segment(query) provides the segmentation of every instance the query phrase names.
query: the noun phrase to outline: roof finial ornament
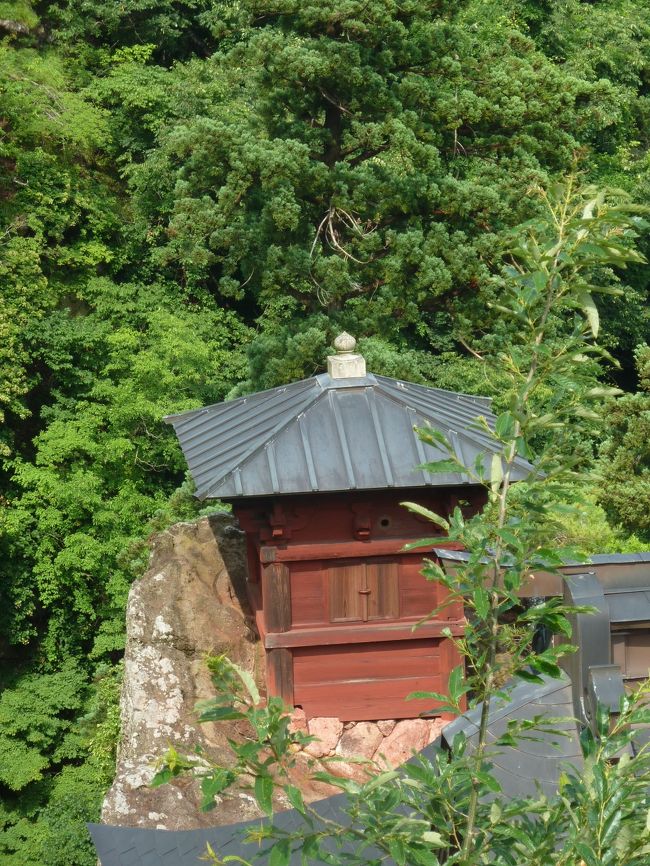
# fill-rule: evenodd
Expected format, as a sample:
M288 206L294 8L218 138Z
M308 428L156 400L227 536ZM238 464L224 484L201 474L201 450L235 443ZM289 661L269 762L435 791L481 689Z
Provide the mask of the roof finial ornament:
M364 357L355 353L356 339L348 333L344 331L335 338L333 344L337 354L328 356L327 361L328 373L332 379L362 378L366 376L366 365Z
M333 345L338 355L339 354L348 354L353 353L356 346L356 339L348 333L344 331L335 338Z

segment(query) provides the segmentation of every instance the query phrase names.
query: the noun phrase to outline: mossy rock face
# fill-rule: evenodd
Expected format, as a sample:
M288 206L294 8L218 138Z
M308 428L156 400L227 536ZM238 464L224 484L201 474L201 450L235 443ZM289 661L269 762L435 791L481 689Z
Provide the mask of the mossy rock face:
M0 2L0 30L6 30L20 34L27 32L36 28L39 23L39 18L29 3L18 0L18 2ZM7 26L11 24L18 25L13 27Z

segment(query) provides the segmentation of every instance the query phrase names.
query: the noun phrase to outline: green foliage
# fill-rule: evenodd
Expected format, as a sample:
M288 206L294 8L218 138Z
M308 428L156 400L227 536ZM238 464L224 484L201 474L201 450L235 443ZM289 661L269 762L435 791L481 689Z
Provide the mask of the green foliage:
M646 0L426 3L248 0L235 4L203 0L31 3L7 0L0 5L0 75L0 645L18 648L24 676L54 676L72 661L91 684L95 666L117 658L123 643L123 611L129 583L146 563L148 533L197 513L182 472L182 459L161 415L317 373L338 330L353 331L372 371L491 397L498 412L507 412L512 394L506 368L486 369L481 357L507 338L497 309L511 285L496 265L511 242L507 231L544 204L528 194L537 184L547 187L578 160L588 179L624 189L643 202L650 192L648 73L650 22ZM607 430L595 419L578 433L539 427L530 445L541 452L550 444L588 469L604 438L600 467L608 519L590 502L585 533L579 518L565 515L543 530L590 550L639 548L636 533L647 539L643 458L644 393L595 407L612 420ZM83 801L95 782L91 753L49 764L50 746L34 751L18 736L12 748L25 748L24 774L43 774L12 800L6 863L42 863L66 846L43 842L37 825L62 835L80 863L90 862L85 837L73 843L64 818L45 817L61 769L73 822L76 783ZM623 365L618 384L632 388L633 347L648 342L647 272L614 260L594 270L601 285L625 289L599 303L602 342ZM561 376L538 386L530 402L539 418L571 394ZM580 392L596 387L601 371L594 360L581 363ZM549 335L560 345L572 316L552 314ZM101 677L82 699L101 693ZM567 501L582 497L578 482Z
M303 748L312 738L291 729L289 716L281 699L272 697L263 701L250 674L232 663L225 655L209 658L207 662L218 697L198 704L199 722L246 721L255 733L255 739L240 743L230 742L236 761L233 767L219 768L203 777L202 784L202 809L209 811L217 805L216 797L226 790L244 773L253 774L255 779L251 788L260 807L265 814L271 815L273 811L273 794L279 779L288 782L290 770L296 762L294 747ZM166 783L176 776L194 769L202 763L201 758L195 760L181 757L174 749L170 748L152 782L152 786L156 787ZM287 791L290 801L302 802L300 792L289 782Z
M107 0L97 2L86 0L63 0L50 6L47 15L60 26L60 34L64 41L79 45L86 41L95 46L97 54L117 46L123 48L146 43L155 45L157 58L162 63L169 63L178 58L194 53L205 56L215 49L208 30L202 22L203 13L213 5L207 0L153 0L132 0L118 5Z
M113 775L119 722L120 668L103 667L91 686L84 671L72 662L66 662L58 672L25 674L6 679L0 702L1 751L0 806L0 861L10 866L92 866L96 860L84 823L98 818L103 794Z
M439 317L451 308L481 316L492 285L488 264L508 227L521 220L527 187L572 164L575 150L616 121L617 109L605 81L589 82L559 69L520 34L476 32L419 3L399 9L389 2L377 0L370 4L240 4L238 17L218 3L212 13L228 48L219 56L219 68L236 96L159 131L157 148L130 175L135 198L154 244L154 259L192 286L209 286L221 303L240 302L261 317L262 332L253 357L253 386L265 387L296 376L292 360L282 369L283 350L297 331L307 343L326 311L330 329L345 326L359 336L380 335L390 344L428 350L441 344ZM303 363L299 374L313 371L313 352L287 353ZM166 179L162 195L152 196L161 176ZM603 100L613 115L603 116Z
M2 755L0 775L0 783L14 792L23 789L30 783L42 778L43 770L49 766L52 759L69 750L63 735L67 730L70 717L81 708L85 679L82 672L68 663L62 671L48 675L28 675L20 679L18 685L4 691L0 699L0 751Z
M641 345L635 354L640 383L642 390L635 394L627 394L607 404L607 437L600 452L599 473L602 483L599 500L612 520L623 525L630 532L636 532L647 543L650 537L650 347Z
M650 37L650 9L647 3L621 0L611 2L585 3L578 0L552 0L542 3L532 3L520 0L495 3L490 0L480 0L470 6L483 20L509 16L511 24L530 33L539 48L556 63L572 74L592 82L608 82L618 115L615 120L608 100L601 101L600 110L614 122L603 124L593 141L593 146L585 163L590 179L600 184L623 188L643 202L648 201L648 99L646 91ZM603 343L614 352L629 374L633 368L632 351L639 342L648 342L648 277L646 269L632 268L627 278L633 291L627 291L625 304L610 299L601 304L604 328ZM647 254L647 240L642 240L641 249Z
M145 532L147 525L181 479L182 460L171 430L160 423L164 414L219 400L241 374L243 357L232 344L246 339L246 332L229 313L189 306L172 312L170 299L150 310L140 296L140 286L114 286L105 279L89 282L82 298L89 308L83 318L55 311L41 326L41 355L64 392L43 414L48 423L34 440L34 458L18 457L12 463L15 496L4 518L5 541L13 563L3 587L13 640L25 642L35 636L34 611L47 611L47 630L41 635L45 652L53 659L90 644L95 634L104 639L115 631L111 619L122 617L132 572L123 558L130 545ZM113 649L121 647L121 635Z
M575 551L576 557L586 557L595 554L644 552L648 543L635 533L631 534L615 522L610 522L604 508L598 503L600 492L596 478L592 484L579 481L568 485L560 501L554 491L536 490L535 498L536 509L531 513L529 506L531 495L527 485L523 481L512 488L509 503L512 513L520 517L535 520L546 546Z
M31 5L27 0L15 0L15 2L3 0L0 4L0 19L8 20L22 24L29 28L33 28L37 26L38 22L38 18Z

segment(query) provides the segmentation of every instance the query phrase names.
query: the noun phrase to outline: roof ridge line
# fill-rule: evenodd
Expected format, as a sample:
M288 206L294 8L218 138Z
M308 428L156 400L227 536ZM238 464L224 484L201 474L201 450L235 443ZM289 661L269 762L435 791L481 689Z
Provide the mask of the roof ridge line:
M438 422L439 426L446 428L447 433L450 438L453 437L460 439L482 449L483 453L487 455L489 451L481 440L485 435L478 428L475 436L473 431L469 431L465 428L452 427L444 417L443 420ZM399 405L399 400L386 389L382 389L382 385L379 381L376 388L381 391L382 395L393 402L394 404ZM513 464L520 468L527 463L517 455ZM426 419L426 413L419 408L411 407L413 411ZM448 413L444 410L438 410L443 415L448 417ZM467 478L470 483L467 473L457 473ZM447 393L455 393L453 392L444 392Z
M439 407L436 407L436 412L448 418L453 417L451 410ZM471 409L482 409L487 410L494 418L494 414L489 407L481 404L478 405L474 404ZM388 385L383 392L397 402L396 398L391 395L390 390L390 385ZM421 402L423 399L422 395L416 393L416 394L411 395L414 401L416 400ZM436 390L442 393L453 395L454 392L447 392L440 389L428 389L424 386L419 386L426 390ZM476 420L481 415L473 415L470 422ZM470 414L470 407L464 406L462 410L466 411ZM428 414L420 409L417 409L422 414ZM457 429L458 425L455 426L449 429Z
M243 403L247 400L256 397L270 396L272 392L276 392L296 386L305 384L318 378L314 376L296 381L274 386L263 390L241 395L230 400L226 399L212 404L165 415L161 418L164 422L174 426L174 420L195 414L203 414L215 409L229 408L239 403Z
M437 407L438 419L440 426L445 427L449 432L464 436L465 441L466 440L482 446L481 438L485 438L485 435L478 426L470 428L461 426L457 424L450 423L451 413L446 409ZM398 403L397 398L391 394L389 390L382 390L382 393L388 398ZM424 417L431 414L419 407L413 407L415 411ZM473 423L479 416L477 416L468 423Z
M256 455L287 426L295 421L299 414L302 413L321 398L327 391L318 383L319 387L311 389L307 391L308 397L297 408L297 413L291 415L273 428L261 443L250 448L237 463L237 469L240 469ZM217 486L222 483L227 476L234 470L231 468L221 475L217 480L212 482L201 499L202 500L209 498L212 490Z
M406 379L389 377L378 374L373 374L380 380L386 380L409 386L425 389L429 391L435 391L457 397L461 397L480 402L492 403L494 398L481 395L476 395L463 392L454 391L420 383L413 382Z
M404 403L400 404L400 401L392 394L388 391L382 388L381 383L378 383L377 387L384 396L395 404L399 406L400 405L404 405ZM418 414L426 418L426 413L414 407L408 407ZM447 430L451 432L455 432L454 428L453 428L445 421L443 421L443 426L445 426Z

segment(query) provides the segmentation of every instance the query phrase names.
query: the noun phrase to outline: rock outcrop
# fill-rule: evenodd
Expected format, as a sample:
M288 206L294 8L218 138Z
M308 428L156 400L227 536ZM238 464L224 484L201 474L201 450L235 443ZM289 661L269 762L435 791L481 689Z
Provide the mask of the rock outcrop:
M226 765L229 761L228 735L234 732L223 726L196 724L195 702L215 694L205 664L206 654L226 652L232 660L263 679L263 657L245 598L246 567L243 538L230 515L215 515L191 523L177 524L154 539L149 570L133 584L128 601L124 683L121 708L122 730L115 782L107 794L101 818L108 824L183 829L246 820L259 814L251 796L243 791L226 800L214 811L203 815L199 809L200 796L197 782L185 777L156 789L149 788L156 762L171 746L182 752L192 752L198 743L207 757Z

